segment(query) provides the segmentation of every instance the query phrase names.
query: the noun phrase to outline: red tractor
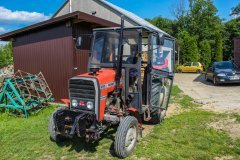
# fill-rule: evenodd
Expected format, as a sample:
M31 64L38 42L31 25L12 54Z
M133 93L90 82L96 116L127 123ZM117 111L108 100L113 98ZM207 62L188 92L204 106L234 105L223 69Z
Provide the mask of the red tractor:
M49 121L49 131L52 140L59 141L63 138L85 137L86 141L93 141L98 140L105 131L110 127L118 126L114 144L114 149L117 156L124 158L133 152L139 135L142 135L142 122L160 123L164 119L168 105L171 90L174 76L174 50L175 40L166 34L144 27L124 27L124 20L122 20L122 26L118 28L95 29L93 33L93 39L90 58L89 59L89 72L69 79L69 107L57 109L52 115ZM81 46L81 38L77 38L77 47Z

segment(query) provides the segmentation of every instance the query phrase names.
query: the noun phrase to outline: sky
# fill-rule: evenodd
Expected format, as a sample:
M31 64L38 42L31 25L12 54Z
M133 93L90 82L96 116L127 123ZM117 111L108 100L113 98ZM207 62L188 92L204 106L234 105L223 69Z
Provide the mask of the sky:
M9 1L5 0L0 0L0 34L1 34L27 26L36 23L49 19L61 6L66 0L13 0ZM172 12L172 6L179 0L109 0L110 2L134 13L138 15L143 18L152 18L158 16L166 17L173 19ZM229 16L232 7L236 6L240 1L240 0L214 0L214 3L219 11L218 14L222 19L228 20L233 17Z

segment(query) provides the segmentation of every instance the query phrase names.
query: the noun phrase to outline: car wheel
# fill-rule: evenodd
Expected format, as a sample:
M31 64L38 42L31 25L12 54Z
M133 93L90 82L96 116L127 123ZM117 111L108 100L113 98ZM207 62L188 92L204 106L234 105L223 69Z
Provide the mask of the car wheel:
M125 158L130 155L133 151L135 147L137 142L138 132L138 122L136 118L132 116L126 116L121 122L117 130L114 144L114 148L116 155L120 158Z
M205 74L205 80L209 82L209 79L207 74Z
M201 74L203 72L201 70L197 70L196 72L197 74Z
M182 73L182 70L180 69L177 70L178 73Z
M213 77L213 83L216 87L218 84L217 80L216 82L216 77Z

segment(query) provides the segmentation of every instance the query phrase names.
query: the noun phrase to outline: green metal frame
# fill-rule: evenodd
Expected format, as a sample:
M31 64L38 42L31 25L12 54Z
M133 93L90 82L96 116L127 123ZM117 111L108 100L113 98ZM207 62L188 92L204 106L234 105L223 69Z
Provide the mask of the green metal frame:
M23 112L25 118L28 118L30 109L31 110L38 111L42 109L44 107L44 103L49 101L53 101L55 99L51 98L52 94L52 93L44 77L41 72L37 75L31 75L31 74L20 71L18 71L13 77L5 79L1 88L0 97L0 108L17 110L19 110ZM41 85L40 83L39 81L41 81Z
M15 109L19 109L23 111L26 119L28 116L27 110L31 107L26 105L26 104L17 90L12 83L10 79L8 79L4 82L2 90L0 94L0 99L1 105L0 103L0 108Z

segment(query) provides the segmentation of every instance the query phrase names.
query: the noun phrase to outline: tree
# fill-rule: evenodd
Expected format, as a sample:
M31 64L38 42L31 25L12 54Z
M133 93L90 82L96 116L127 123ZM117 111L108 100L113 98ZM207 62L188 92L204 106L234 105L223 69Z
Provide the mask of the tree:
M174 35L174 30L173 30L175 23L175 21L167 18L164 18L160 16L156 17L152 19L145 19L157 27L163 30L172 35Z
M217 14L218 11L214 4L212 0L189 0L189 5L188 9L184 6L186 5L185 0L179 0L175 5L174 3L173 7L172 12L176 20L171 20L161 17L157 17L149 21L153 24L162 29L173 35L173 36L177 38L177 45L180 47L181 51L180 61L183 62L190 61L194 61L201 60L201 62L208 64L213 60L221 60L223 56L223 40L224 26L221 19ZM202 51L207 53L209 53L203 56L203 54L199 55ZM209 55L211 60L209 63ZM210 52L208 51L210 47Z
M188 14L188 10L186 8L186 1L184 0L178 0L177 2L172 5L172 14L175 18L176 19L174 28L172 29L175 31L175 35L183 30L187 30L188 23L189 19Z
M178 40L178 44L181 48L181 59L182 63L191 62L198 62L200 58L198 51L197 41L196 37L192 36L186 31L183 31L178 34L179 39Z
M222 44L223 46L222 39L222 35L219 33L217 33L215 41L215 47L213 60L216 61L222 61L223 59L223 55Z
M220 33L223 29L222 25L221 20L217 14L218 11L211 0L191 0L192 5L188 15L189 16L188 27L188 32L192 35L196 35L198 39L198 44L204 40L214 40L216 35L216 31Z
M239 3L236 7L232 8L232 10L231 15L236 16L238 16L240 13L240 5Z
M6 66L10 64L13 64L13 56L12 43L7 43L9 44L0 47L0 66L1 68Z
M240 20L238 19L233 19L229 21L224 24L224 28L223 37L224 37L223 42L223 54L224 52L223 59L226 60L231 60L233 56L234 50L234 38L239 37L240 37L240 30L239 28L240 24Z
M204 40L201 42L200 43L200 48L199 48L201 56L201 61L205 66L206 68L210 66L209 65L211 64L211 57L212 59L211 54L211 46L209 42L210 41Z

